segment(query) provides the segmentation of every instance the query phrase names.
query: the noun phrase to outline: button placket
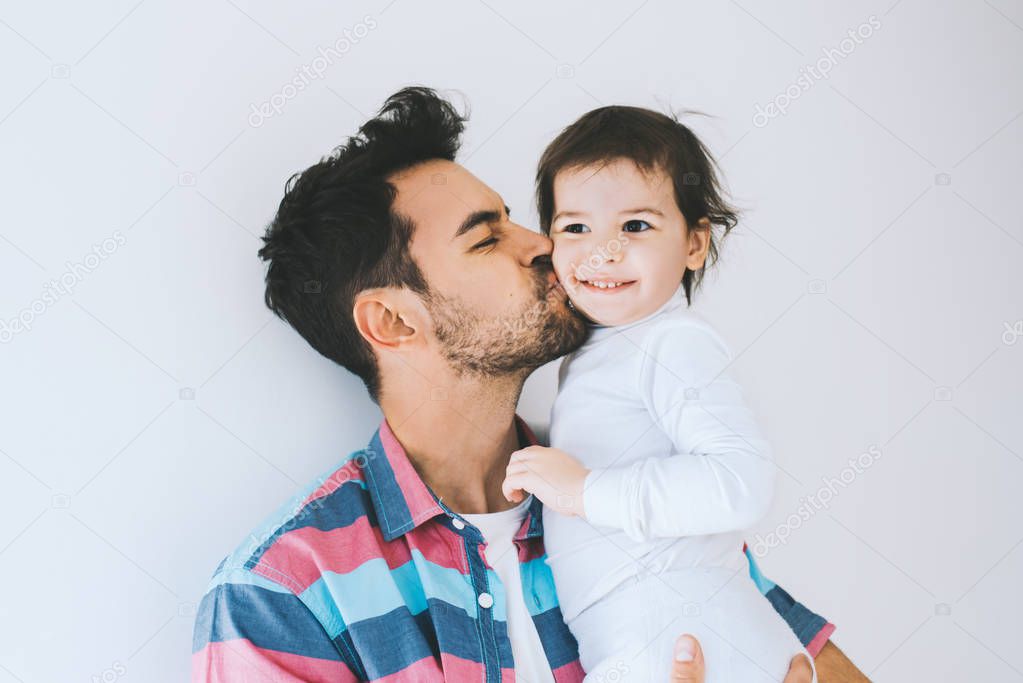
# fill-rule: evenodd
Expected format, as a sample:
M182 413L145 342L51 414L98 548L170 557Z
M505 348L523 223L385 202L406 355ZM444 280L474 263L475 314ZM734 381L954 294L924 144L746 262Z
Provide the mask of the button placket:
M492 608L495 600L493 594L488 591L488 580L484 549L486 545L481 534L473 527L469 527L462 535L469 570L468 579L475 593L479 611L478 620L480 640L478 644L485 673L484 679L487 683L501 680L500 659L496 642L498 636L495 632L495 616Z

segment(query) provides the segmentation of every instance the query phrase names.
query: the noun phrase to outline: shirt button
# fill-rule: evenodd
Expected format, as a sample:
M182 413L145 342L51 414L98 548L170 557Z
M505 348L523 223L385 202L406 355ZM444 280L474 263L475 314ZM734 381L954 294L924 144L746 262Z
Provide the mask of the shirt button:
M456 529L461 530L465 528L465 523L457 518L452 518L452 524Z
M478 603L481 607L486 608L492 607L494 601L492 595L488 593L484 592L478 596Z

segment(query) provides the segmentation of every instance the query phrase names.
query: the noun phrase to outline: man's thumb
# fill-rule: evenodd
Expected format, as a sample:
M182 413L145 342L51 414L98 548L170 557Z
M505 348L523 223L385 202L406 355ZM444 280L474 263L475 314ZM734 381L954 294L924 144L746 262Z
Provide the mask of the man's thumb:
M705 676L705 668L703 655L699 643L693 636L687 634L679 637L676 642L674 650L674 660L672 670L671 681L686 683L703 683Z

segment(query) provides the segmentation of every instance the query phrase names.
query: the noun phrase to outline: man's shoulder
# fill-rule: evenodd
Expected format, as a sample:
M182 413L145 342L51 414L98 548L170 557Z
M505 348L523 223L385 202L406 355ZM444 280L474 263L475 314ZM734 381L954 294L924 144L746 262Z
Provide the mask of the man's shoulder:
M383 553L363 475L367 450L354 451L303 487L263 520L217 567L207 585L198 608L193 637L193 654L217 648L220 642L245 636L262 649L277 650L282 637L287 640L289 653L329 662L339 657L333 642L347 629L338 600L340 595L360 596L363 576L345 577L357 566Z
M363 538L373 538L372 506L366 493L362 467L367 451L360 449L350 453L339 462L301 488L269 514L221 561L212 576L207 591L225 583L263 583L267 580L297 594L301 593L318 580L331 563L341 559L334 556L341 549L367 543Z

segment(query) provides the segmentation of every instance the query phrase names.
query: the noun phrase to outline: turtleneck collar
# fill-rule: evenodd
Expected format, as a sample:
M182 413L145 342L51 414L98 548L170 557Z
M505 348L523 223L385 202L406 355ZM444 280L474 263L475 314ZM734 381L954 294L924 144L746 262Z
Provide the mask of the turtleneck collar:
M602 325L595 323L587 323L590 334L582 348L588 347L613 335L643 324L668 311L685 305L685 293L683 284L680 282L673 294L657 309L648 315L634 321L621 325Z

